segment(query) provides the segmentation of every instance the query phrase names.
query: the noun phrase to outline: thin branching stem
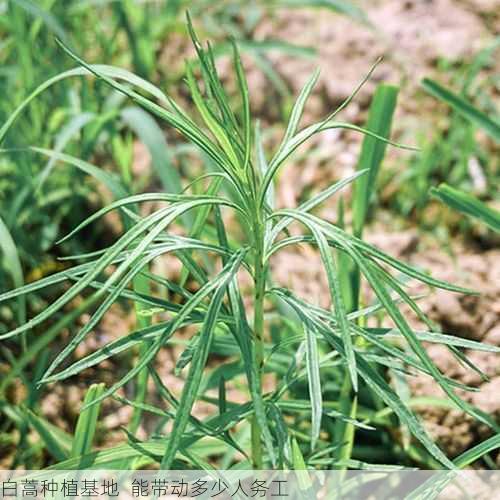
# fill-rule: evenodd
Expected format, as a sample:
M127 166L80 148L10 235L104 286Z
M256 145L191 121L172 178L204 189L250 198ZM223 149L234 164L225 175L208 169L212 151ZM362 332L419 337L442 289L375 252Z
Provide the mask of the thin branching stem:
M262 378L264 355L264 302L266 279L266 273L267 267L264 263L264 228L259 215L254 228L254 250L255 254L254 271L254 320L253 324L255 348L255 356L254 360L258 379L259 392L262 393ZM255 469L262 469L263 463L262 456L261 430L255 415L252 419L251 428L252 456L253 465Z

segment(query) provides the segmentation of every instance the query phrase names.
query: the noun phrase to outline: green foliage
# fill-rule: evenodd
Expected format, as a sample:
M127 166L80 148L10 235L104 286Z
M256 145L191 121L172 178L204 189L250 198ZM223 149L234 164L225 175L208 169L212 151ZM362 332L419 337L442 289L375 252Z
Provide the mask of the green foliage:
M89 453L91 450L97 425L100 408L98 404L83 410L80 414L77 421L72 445L70 455L70 457L77 457ZM84 407L102 394L104 390L104 384L94 384L89 387L83 403Z
M482 129L493 138L496 142L500 142L500 124L488 116L463 98L455 94L431 79L426 78L422 82L422 86L427 92L451 106L455 111L475 125Z
M366 136L363 143L358 163L358 170L368 169L368 174L359 180L355 187L355 196L353 202L353 234L359 238L362 234L367 219L370 203L375 195L377 177L387 144L370 136ZM393 115L395 110L398 91L397 87L383 84L378 86L372 101L366 128L385 138L389 138Z
M496 143L500 142L500 123L485 114L466 100L429 79L424 79L422 85L429 93L451 106L456 112L481 129L491 137ZM500 213L496 210L487 206L475 197L444 184L436 188L431 188L430 193L452 208L482 221L496 232L500 232Z
M366 24L370 24L368 18L361 8L357 6L356 2L341 0L275 0L275 4L290 7L297 7L304 8L308 7L317 8L322 8L343 14L359 22Z
M71 60L61 56L56 37L85 56L96 60L114 62L130 68L140 77L154 81L158 88L176 88L183 75L181 63L156 64L173 37L188 35L183 17L188 6L200 20L202 29L215 37L214 58L232 50L224 37L230 32L258 66L265 69L267 77L276 87L283 109L288 106L289 90L268 57L269 51L278 51L301 57L312 57L316 53L312 47L301 47L276 39L252 40L255 26L270 9L286 7L279 3L231 1L222 2L179 0L138 3L134 0L108 1L69 0L64 2L23 0L2 1L2 15L0 19L0 92L5 97L0 103L0 143L5 149L0 154L0 216L17 248L18 260L28 280L58 266L53 257L93 251L109 231L100 224L85 242L73 240L55 250L56 236L73 226L95 205L103 205L109 200L81 170L62 167L57 155L65 153L92 164L99 157L102 171L115 168L121 171L123 181L129 194L140 191L150 181L149 176L132 177L130 173L132 137L138 137L149 150L155 175L168 192L180 192L179 165L173 165L171 148L157 122L143 109L124 105L123 98L102 85L83 85L80 79L65 80L71 75L84 75L88 72L80 68L73 69ZM21 301L18 311L0 310L0 331L11 326L13 317L24 313ZM5 290L11 279L11 271L5 264L0 267L0 290ZM25 148L33 145L55 153L49 159L27 153ZM161 101L164 93L142 80L140 85ZM14 131L7 135L13 119L16 123ZM185 223L192 224L188 213L184 218ZM341 13L352 15L347 9L338 9Z
M496 232L500 232L500 212L492 208L481 202L475 197L461 191L454 189L446 184L442 184L437 188L432 188L431 193L453 209L480 220Z
M454 90L447 88L435 81L428 78L422 79L422 87L426 93L444 103L450 112L448 119L432 131L430 139L423 139L422 154L412 158L407 168L402 169L398 166L396 171L387 171L384 182L390 186L389 190L398 189L389 201L390 205L404 216L413 215L419 224L431 230L442 222L438 212L427 210L429 203L429 189L434 185L444 182L455 188L472 193L486 201L496 198L496 187L498 183L498 157L485 139L498 143L500 135L498 111L492 96L496 84L494 75L489 75L488 69L492 68L499 48L499 39L478 53L472 60L461 64L458 68L441 62ZM466 221L460 226L467 231L472 225ZM430 133L426 130L422 132L427 136ZM484 134L477 134L480 129Z
M43 385L63 380L139 347L136 363L108 387L92 386L87 393L67 460L65 447L33 417L58 463L55 468L109 467L156 462L162 468L209 467L216 457L240 454L256 468L283 467L306 468L320 458L333 467L352 466L351 455L356 453L352 427L345 435L352 443L346 456L331 446L336 421L345 422L365 432L387 433L394 424L373 405L376 399L410 431L424 462L451 468L457 467L432 440L406 400L402 400L386 379L384 369L418 372L431 376L448 396L449 403L496 429L493 419L457 396L455 389L471 389L442 375L425 350L422 341L444 343L454 352L465 346L498 353L498 349L434 332L419 332L412 329L398 306L405 303L423 319L424 315L393 271L427 285L459 293L474 292L439 280L378 250L355 235L311 213L312 209L349 183L376 176L386 144L409 149L388 139L396 91L385 86L377 93L367 129L337 121L336 115L356 94L322 121L300 128L301 115L318 75L313 75L294 104L283 140L275 152L263 150L259 129L253 127L246 80L237 43L233 43L233 62L240 106L232 106L217 73L211 48L204 49L189 23L189 29L197 54L197 66L187 62L187 85L197 114L184 110L176 100L135 75L112 66L90 65L61 41L62 49L81 66L37 88L44 90L54 81L90 75L133 102L135 119L143 109L196 145L216 168L182 190L164 144L155 140L156 159L167 192L132 194L122 180L60 151L41 149L35 151L77 167L106 184L116 199L79 224L61 241L61 245L106 214L116 210L124 222L122 235L114 242L92 253L76 256L82 263L0 295L1 303L66 282L65 291L41 311L0 335L1 340L13 339L30 331L37 331L55 317L69 318L68 308L74 299L87 294L88 321L77 330L55 358L42 364L34 382ZM302 144L326 129L350 129L367 136L358 173L317 194L297 208L274 209L273 188L279 171ZM272 286L271 260L285 247L307 244L317 248L328 285L332 307L326 309L308 303L289 290ZM109 397L160 418L156 431L143 442L134 436L135 426L127 432L129 444L92 452L91 446L97 424L99 404ZM104 346L76 361L72 356L115 302L133 301L139 314L152 320ZM180 398L175 397L159 376L155 363L161 348L175 344L177 331L189 326L194 333L178 363L178 371L186 376ZM378 301L370 307L349 309L342 292L337 255L345 257L372 289ZM151 262L167 253L181 261L181 282L173 283L152 271ZM161 403L147 402L145 392L131 402L119 393L130 381L144 385L150 375ZM395 327L367 327L364 318L383 310ZM217 412L203 420L193 416L193 407L199 402L215 405ZM248 400L242 403L227 399L227 386L246 387ZM276 319L282 333L274 334L267 317L270 303L285 314ZM358 193L363 224L371 191L365 186ZM291 237L286 229L294 222L305 228L303 234ZM264 393L263 378L272 373L275 389ZM237 443L230 431L239 426L248 436ZM195 191L196 183L210 178L206 192ZM141 204L159 202L150 213L140 211ZM209 363L212 355L223 356L219 367ZM244 305L248 298L253 300L253 319ZM186 237L171 229L176 224L184 225ZM219 388L219 398L210 397L209 387ZM3 137L14 123L12 118L1 131ZM339 401L342 397L349 403L347 413ZM164 425L172 418L174 427L167 432ZM148 114L141 133L151 125ZM243 288L243 274L251 284ZM125 163L126 150L118 154ZM230 223L223 215L235 216ZM199 84L196 67L204 84Z

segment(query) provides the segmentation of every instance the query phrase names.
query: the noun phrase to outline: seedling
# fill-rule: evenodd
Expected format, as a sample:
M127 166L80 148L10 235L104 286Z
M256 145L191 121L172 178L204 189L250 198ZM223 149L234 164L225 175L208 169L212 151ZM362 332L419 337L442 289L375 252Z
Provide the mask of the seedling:
M247 83L237 46L233 44L233 63L241 102L239 112L235 112L217 74L211 49L205 49L189 24L203 83L201 89L191 63L186 66L186 81L198 116L192 116L170 97L138 77L114 67L90 65L61 43L62 47L80 67L57 78L91 74L124 95L195 144L218 167L196 179L195 183L210 182L204 194L147 193L120 197L79 224L62 242L109 212L118 210L126 222L124 234L113 244L89 256L81 256L81 264L1 295L0 300L14 299L61 282L70 284L66 291L43 311L0 337L6 340L36 330L81 294L91 289L87 304L95 306L87 323L75 333L37 381L39 385L61 382L127 350L140 347L139 360L109 388L94 387L86 399L81 413L95 430L97 413L88 411L110 396L141 411L162 416L155 435L141 443L134 434L135 426L128 433L130 444L90 453L90 444L81 436L74 436L70 457L56 465L62 469L130 464L157 462L163 469L192 467L209 468L217 456L230 466L237 457L245 466L257 468L324 466L346 468L352 452L337 454L343 443L332 443L331 422L342 421L368 432L378 427L395 425L369 406L374 399L410 432L422 457L446 469L456 466L432 440L417 417L386 380L385 369L430 375L446 393L450 404L495 429L496 425L488 415L459 398L454 389L470 389L440 373L422 345L422 341L444 344L461 360L465 360L461 348L499 352L495 347L438 333L392 271L434 287L461 294L475 292L434 278L366 243L357 236L312 213L316 207L350 183L359 182L367 173L366 168L318 193L297 208L275 209L272 186L295 151L312 137L328 129L349 129L378 140L369 147L379 155L378 143L412 149L395 143L376 132L336 120L339 113L356 96L359 86L341 107L319 122L300 129L300 120L319 73L312 75L295 102L282 141L274 154L264 149L259 128L252 121ZM317 249L328 283L331 309L320 308L298 297L290 290L274 286L269 261L279 258L280 250L297 245L311 245ZM113 303L125 298L141 306L137 314L155 314L159 309L168 316L117 339L76 362L71 356L77 346L87 338ZM196 329L178 363L178 369L188 371L178 400L159 375L155 361L160 350L176 341L175 332L189 325ZM366 280L378 301L368 307L347 308L340 281L339 254L348 259L356 270L356 281ZM143 396L127 401L119 391L139 377L144 387L144 373L152 380L165 407L155 406ZM184 268L179 284L150 272L151 262L168 253L179 259ZM284 311L283 332L277 340L267 326L267 303ZM239 404L228 399L227 385L241 386L241 375L246 378L249 401ZM414 331L398 307L405 303L428 325L429 331ZM372 328L359 320L382 310L394 326ZM192 410L198 400L217 405L219 411L201 421ZM186 214L193 214L194 222L184 237L169 230ZM338 404L343 380L348 381L352 401L347 415ZM223 352L237 360L211 371L210 354ZM245 291L240 285L243 273L250 277L252 308L244 308ZM150 214L143 217L137 207L144 202L163 203ZM150 282L149 292L131 286L138 276ZM293 222L303 226L304 234L290 237L287 229ZM263 390L263 376L274 373L274 388ZM215 372L218 398L207 394ZM295 397L304 378L308 388L302 399ZM379 161L366 153L372 168L378 168ZM76 159L58 154L56 159L75 163ZM169 292L160 296L150 291L159 287ZM460 466L479 453L477 449L471 455L461 459ZM499 444L495 440L480 448L488 450ZM227 213L234 215L230 223L222 215ZM368 204L365 190L359 197ZM58 459L65 451L57 447ZM0 132L7 132L12 120ZM169 431L163 425L171 419Z

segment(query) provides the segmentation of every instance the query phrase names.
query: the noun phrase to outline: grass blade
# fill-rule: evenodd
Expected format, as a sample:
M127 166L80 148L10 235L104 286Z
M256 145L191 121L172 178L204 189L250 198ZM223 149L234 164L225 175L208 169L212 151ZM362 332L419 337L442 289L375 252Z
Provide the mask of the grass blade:
M145 80L123 69L106 65L89 65L89 66L76 68L61 73L47 80L36 88L16 109L5 122L0 129L0 144L2 143L7 133L17 118L35 98L53 85L65 79L80 76L86 76L94 74L96 72L106 77L119 79L138 87L155 97L161 102L168 103L168 99L166 95L156 87Z
M464 192L453 188L446 184L442 184L437 188L431 188L430 193L439 199L451 208L474 218L476 218L484 223L496 232L500 232L500 212L488 206L480 201L475 197Z
M347 0L279 0L277 4L285 7L312 8L324 8L340 14L346 15L356 21L366 24L370 24L365 12L351 1Z
M98 418L100 410L100 405L96 405L82 411L79 416L77 422L70 454L70 458L77 457L89 453L91 450L97 426ZM86 393L84 401L84 405L100 396L104 390L104 384L94 384L89 387Z
M462 97L447 89L431 79L425 78L422 82L423 88L429 93L452 107L455 111L474 124L482 129L493 139L498 143L500 140L500 124L495 120L489 117Z
M22 287L24 283L24 277L20 258L14 241L7 227L0 216L0 250L2 250L4 267L11 276L13 285L17 288ZM26 302L24 296L18 296L17 317L20 325L26 321Z
M387 144L371 136L365 136L363 142L358 164L358 170L369 169L368 174L360 179L354 186L353 207L353 232L356 237L361 238L370 202L373 197L376 185L377 175L384 156ZM377 87L370 108L366 129L386 139L390 137L391 124L396 105L398 90L396 86L382 84Z
M68 458L72 444L72 437L57 427L51 424L44 419L38 416L30 410L26 410L26 414L29 424L38 432L48 451L56 460L63 461Z
M45 10L40 6L30 0L12 0L13 3L21 8L32 17L40 18L49 29L57 36L68 43L69 38L65 30L57 18L47 10Z
M181 179L177 169L174 165L164 134L154 119L143 109L136 106L131 106L124 108L121 112L121 117L125 122L138 136L150 152L153 167L164 188L167 193L182 193L182 188Z

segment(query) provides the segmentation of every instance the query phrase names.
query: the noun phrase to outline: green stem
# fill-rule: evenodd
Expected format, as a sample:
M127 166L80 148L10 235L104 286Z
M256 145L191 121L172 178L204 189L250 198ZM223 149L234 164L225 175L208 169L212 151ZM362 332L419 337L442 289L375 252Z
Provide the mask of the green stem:
M255 228L255 252L254 275L254 320L253 324L255 349L255 357L254 361L257 374L259 390L262 394L262 378L264 354L264 345L263 341L264 329L264 300L266 280L266 269L263 263L263 230L262 226L259 222ZM254 469L262 469L263 465L262 454L261 429L254 414L252 418L251 427L252 459Z
M350 423L345 422L338 420L335 425L336 441L340 446L337 452L337 457L340 461L350 459L351 457L354 440L355 427ZM347 372L346 371L339 399L339 411L344 414L348 415L352 418L356 418L357 406L357 399L352 392L352 385ZM336 467L336 469L347 470L344 466L340 467Z

